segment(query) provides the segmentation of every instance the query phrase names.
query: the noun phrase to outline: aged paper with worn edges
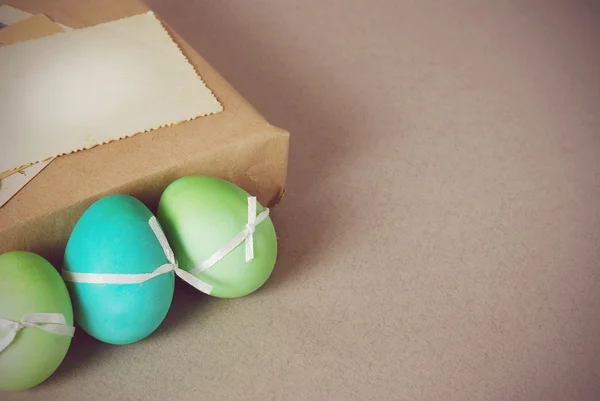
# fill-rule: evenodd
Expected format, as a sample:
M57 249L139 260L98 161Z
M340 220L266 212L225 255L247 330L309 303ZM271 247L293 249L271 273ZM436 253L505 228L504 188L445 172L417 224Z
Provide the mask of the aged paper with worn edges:
M222 107L151 11L119 20L0 48L0 131L5 133L0 144L3 156L0 160L0 175L49 158L92 147L161 127L178 123L221 111Z
M30 181L50 163L48 162L39 162L10 176L5 178L0 181L0 208L4 205Z
M62 32L63 30L59 25L53 22L43 14L39 14L17 22L11 23L14 19L11 11L16 9L4 6L0 8L0 23L6 24L5 28L0 29L0 43L7 45L19 42ZM4 205L30 181L50 163L51 160L37 163L5 178L0 180L0 208ZM9 9L8 17L4 12Z

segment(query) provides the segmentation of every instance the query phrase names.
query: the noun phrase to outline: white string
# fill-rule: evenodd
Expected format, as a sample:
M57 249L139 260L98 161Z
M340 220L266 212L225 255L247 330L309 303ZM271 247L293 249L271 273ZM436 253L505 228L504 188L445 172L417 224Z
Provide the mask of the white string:
M193 276L212 267L232 251L243 242L245 241L246 262L248 262L254 258L254 249L253 236L256 226L266 219L269 215L269 209L265 209L259 216L256 216L256 197L248 197L248 221L243 230L232 239L229 243L209 257L209 258L192 269L190 272Z
M0 340L0 353L12 343L21 329L28 328L37 328L52 334L73 337L75 329L73 326L68 326L64 315L57 313L32 313L24 315L20 321L14 321L0 317L0 330L9 332Z
M152 216L148 223L160 244L169 263L160 266L152 272L148 273L130 274L92 273L87 273L73 272L63 269L62 276L65 281L95 284L140 284L161 275L173 272L179 277L200 291L209 294L212 292L212 286L195 277L186 271L179 268L174 256L174 254L162 230L161 229L155 216Z
M207 294L212 293L212 286L197 278L188 272L178 267L178 265L173 252L164 233L161 229L155 216L152 216L149 223L163 250L168 261L170 262L169 266L171 266L176 275L189 284L198 290Z
M209 294L213 291L211 285L195 277L199 273L212 267L239 245L245 241L246 263L254 258L254 249L253 236L256 226L266 219L269 215L269 209L266 209L256 217L256 197L248 197L248 221L243 230L237 235L225 246L213 254L205 261L188 272L179 267L172 250L164 233L161 229L155 216L151 217L148 223L160 244L169 263L160 266L151 273L130 274L86 273L71 272L63 269L62 274L65 281L98 284L137 284L145 282L163 274L174 271L177 276L200 291Z

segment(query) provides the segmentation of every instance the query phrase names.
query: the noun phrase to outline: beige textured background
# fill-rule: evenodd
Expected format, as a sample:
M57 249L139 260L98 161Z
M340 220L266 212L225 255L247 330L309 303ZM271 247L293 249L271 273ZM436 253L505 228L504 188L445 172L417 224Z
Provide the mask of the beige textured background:
M292 131L288 195L274 213L281 244L279 264L270 282L257 294L238 300L207 299L181 286L165 324L148 340L124 348L104 345L84 337L77 339L65 363L51 380L31 392L13 395L9 399L116 400L494 400L552 401L600 399L600 9L596 1L377 1L217 1L154 0L149 3L273 123Z

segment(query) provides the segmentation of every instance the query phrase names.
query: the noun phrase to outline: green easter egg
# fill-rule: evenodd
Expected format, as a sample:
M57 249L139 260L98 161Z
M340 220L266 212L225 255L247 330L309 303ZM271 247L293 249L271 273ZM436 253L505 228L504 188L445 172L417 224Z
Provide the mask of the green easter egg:
M174 181L163 193L159 203L157 217L161 224L177 258L180 268L189 271L203 262L234 239L245 228L248 221L248 199L251 195L233 183L213 177L203 176L188 176ZM272 220L268 217L257 225L253 235L254 247L254 258L246 262L245 246L243 242L212 267L197 274L197 278L213 286L211 295L223 298L232 298L245 296L255 291L265 283L273 271L277 255L277 239ZM265 210L257 201L257 215Z
M0 317L16 322L20 321L25 315L33 313L58 313L64 315L67 325L73 326L73 313L71 301L65 284L59 273L50 263L40 256L33 253L21 251L14 251L0 255ZM28 389L41 383L51 376L62 362L69 348L72 337L50 333L35 327L25 327L18 331L14 339L0 354L0 390L9 391L16 391ZM9 332L0 328L0 339L4 338Z

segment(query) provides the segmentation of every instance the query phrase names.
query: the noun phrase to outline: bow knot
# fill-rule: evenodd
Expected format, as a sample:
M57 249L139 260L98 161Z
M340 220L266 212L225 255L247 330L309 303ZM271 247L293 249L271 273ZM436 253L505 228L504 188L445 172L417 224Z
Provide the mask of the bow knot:
M36 325L32 323L22 322L14 322L15 324L15 329L13 330L17 331L17 332L26 327L34 328Z
M247 263L254 258L254 234L257 226L269 216L269 209L265 208L257 217L257 201L255 197L248 197L248 219L243 230L236 235L230 242L197 266L188 272L180 268L170 245L155 216L152 216L148 222L163 250L168 263L158 267L153 272L136 274L88 273L71 272L63 269L62 276L66 281L99 284L140 284L160 275L169 273L173 271L176 275L197 289L207 294L211 294L212 286L196 277L197 274L210 268L226 256L243 242L245 243L245 259Z
M256 225L246 224L245 228L249 236L254 234L256 229Z
M53 334L72 337L74 333L75 328L67 325L64 315L57 313L33 313L24 315L20 321L14 321L0 317L0 330L7 330L8 332L4 337L0 339L0 352L7 348L15 339L19 331L25 328L36 328L47 332Z
M236 235L229 243L217 251L204 261L189 271L189 273L195 276L199 273L209 269L230 253L243 242L245 243L245 261L248 262L254 258L254 234L257 226L269 216L269 209L265 208L258 216L256 215L257 209L257 202L256 197L248 197L248 218L243 230Z

